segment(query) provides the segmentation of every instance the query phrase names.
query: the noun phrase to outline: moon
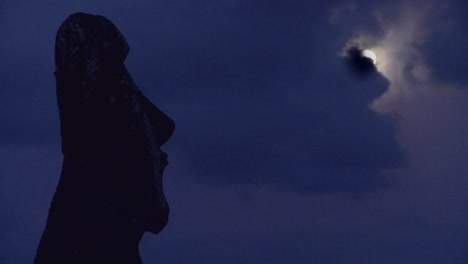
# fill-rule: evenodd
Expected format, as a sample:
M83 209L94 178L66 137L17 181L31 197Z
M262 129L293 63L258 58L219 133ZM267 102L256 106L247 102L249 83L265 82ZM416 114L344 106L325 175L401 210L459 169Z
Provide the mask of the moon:
M362 53L363 56L371 59L374 65L375 65L377 61L377 57L375 53L373 51L366 49L367 50L363 50Z

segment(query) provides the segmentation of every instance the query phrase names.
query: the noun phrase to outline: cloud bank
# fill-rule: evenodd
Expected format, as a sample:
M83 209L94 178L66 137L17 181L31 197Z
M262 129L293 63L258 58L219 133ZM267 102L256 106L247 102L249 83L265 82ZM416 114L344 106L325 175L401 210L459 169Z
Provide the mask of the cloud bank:
M389 83L378 74L365 81L357 79L347 70L338 53L342 44L328 19L327 4L318 8L314 4L297 1L268 3L243 1L214 5L208 1L204 5L187 7L178 2L169 6L159 6L170 11L165 16L170 22L167 27L155 26L154 32L134 30L142 27L120 17L114 20L128 38L131 49L127 66L137 82L168 113L177 121L178 128L171 147L175 160L180 160L185 171L180 174L203 183L268 185L308 193L324 192L363 193L393 185L380 174L382 170L404 166L404 156L396 140L396 126L391 116L375 113L369 106L373 100L385 92ZM56 141L58 135L56 109L53 99L53 78L51 69L45 74L42 68L41 87L50 86L46 97L38 90L36 99L26 98L29 111L12 105L11 119L4 124L10 130L2 137L3 142L14 140L35 142ZM60 23L58 15L40 30L51 42L20 51L15 45L8 46L12 54L29 54L41 61L52 61L51 53L55 31L53 25ZM26 83L27 77L19 89L9 91L12 97L19 96L21 90L35 88L34 83ZM185 13L185 18L175 21L170 12ZM6 28L20 34L14 23ZM36 64L24 65L32 72ZM15 111L24 112L20 119ZM31 111L39 106L44 111ZM33 120L39 120L36 126L32 125ZM10 78L5 77L7 82L15 82ZM193 28L193 21L197 21L197 27ZM156 18L150 25L163 18ZM35 29L28 27L26 33ZM15 60L6 56L7 61ZM14 21L20 18L10 17Z

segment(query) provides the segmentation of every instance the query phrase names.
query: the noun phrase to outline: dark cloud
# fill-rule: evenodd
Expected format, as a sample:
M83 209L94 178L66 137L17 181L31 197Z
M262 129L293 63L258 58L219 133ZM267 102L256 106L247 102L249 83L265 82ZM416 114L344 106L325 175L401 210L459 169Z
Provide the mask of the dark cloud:
M465 1L455 1L435 6L439 9L433 11L435 17L430 20L428 27L432 29L432 34L426 45L422 46L422 50L428 63L431 67L433 76L438 80L447 83L463 87L467 87L468 83L468 75L465 73L468 68L468 61L466 56L468 44L468 33L465 26L468 24L468 3Z
M371 75L372 74L377 74L377 70L373 62L370 58L363 56L363 50L358 48L359 47L350 47L349 49L345 51L345 55L344 59L351 70L359 76L362 77L367 77Z
M183 155L189 166L186 175L203 182L267 184L304 192L365 192L383 187L390 184L378 174L383 169L402 166L404 158L395 138L395 124L391 117L375 113L369 107L373 99L383 94L388 85L387 81L373 70L374 75L366 81L357 79L345 68L339 55L339 44L335 43L334 31L326 22L325 16L305 16L297 15L292 22L276 22L280 27L256 29L261 23L253 17L243 23L241 28L237 22L237 30L248 36L249 46L242 42L247 38L233 37L232 32L220 30L224 26L219 20L210 35L216 36L217 43L210 37L204 38L203 45L190 47L192 54L202 54L194 64L185 64L190 70L178 71L180 82L186 82L186 72L190 72L190 84L185 83L178 88L191 85L186 93L177 93L170 103L173 117L179 122L174 141L178 140L180 145L174 146L178 155ZM297 34L292 29L298 22L302 20L304 28L309 28L307 35ZM368 58L352 58L360 66L367 66ZM232 43L225 46L218 46L219 43Z
M287 1L205 0L192 3L184 0L164 1L127 0L115 2L15 1L0 1L0 192L2 215L0 222L0 263L22 263L31 262L45 224L49 203L57 183L61 164L53 62L53 46L56 30L67 16L78 11L104 15L115 23L126 37L131 47L126 64L139 87L177 122L176 133L166 146L170 161L164 184L172 209L169 227L157 236L146 235L140 247L145 263L295 263L446 263L461 264L467 262L466 189L466 89L443 96L437 91L431 91L429 101L416 91L411 95L398 97L396 107L401 115L396 130L394 117L378 114L369 109L369 104L387 90L388 82L377 72L362 80L347 69L339 53L348 40L363 32L376 36L381 27L373 15L374 10L382 11L390 24L402 9L398 2L390 1L385 5L379 1L356 1L355 7L341 11L331 22L329 11L347 2ZM424 46L424 56L437 79L465 84L464 30L466 7L450 10L444 23L422 26L437 33ZM363 194L390 185L389 179L399 180L399 188L367 194L368 199L350 199L329 192ZM381 171L404 165L402 153L395 139L396 132L400 141L408 151L409 167L402 170ZM415 10L419 10L418 1L413 1Z
M383 79L368 83L358 83L353 77L329 79L332 74L328 75L330 85L318 85L314 82L285 86L272 86L270 92L252 98L248 95L241 96L221 95L207 99L198 99L195 104L185 104L184 112L174 112L175 117L179 120L179 131L176 137L183 143L178 153L185 153L186 161L191 164L189 175L203 181L228 182L247 182L257 184L270 184L307 192L334 191L354 192L366 191L384 186L386 181L378 175L381 169L401 166L403 161L402 154L395 140L395 129L393 121L389 116L380 116L368 108L376 91L387 84ZM340 74L347 75L342 69Z
M380 174L381 170L403 165L403 154L396 142L394 120L388 116L382 116L369 109L370 102L386 90L388 83L378 74L365 81L357 80L344 69L339 53L344 43L338 40L341 32L328 23L331 5L320 6L302 1L255 1L226 2L223 6L207 1L200 5L192 6L176 2L166 5L156 4L142 11L131 9L126 12L143 12L139 23L125 20L124 11L119 9L109 16L127 37L130 47L127 65L140 87L164 110L176 120L178 128L175 137L170 143L175 152L183 156L188 168L187 176L202 182L266 184L304 192L334 192L359 193L381 188L389 184ZM48 61L49 68L28 63L23 67L38 70L31 78L24 78L17 89L9 90L11 98L19 97L23 90L35 90L34 96L28 96L23 104L2 105L7 117L3 123L8 128L1 137L3 141L53 142L58 140L58 124L55 99L51 48L56 29L51 25L60 23L60 17L56 17L43 32L51 41L46 45L41 42L34 52L29 49L26 53L43 61ZM149 13L159 8L168 12L157 11L162 17L150 17ZM5 76L5 82L17 83L16 79ZM183 15L183 19L175 19L172 15ZM362 58L355 63L364 65ZM138 30L143 24L146 30ZM40 47L48 52L42 53Z
M16 144L0 145L0 206L3 216L0 220L0 231L2 235L0 239L0 263L25 263L32 262L47 216L49 204L57 183L61 164L60 145L36 146L26 143L20 145Z
M391 233L381 232L373 235L363 231L303 230L284 232L273 232L269 234L258 234L241 237L219 238L191 239L176 241L167 240L155 242L150 248L142 247L149 252L155 245L158 250L157 257L147 254L142 255L144 261L148 262L181 263L224 263L233 264L241 262L246 264L267 263L287 263L291 261L291 255L296 263L318 263L322 264L353 263L371 264L378 263L386 264L403 263L410 261L415 264L437 264L441 262L447 262L455 264L461 264L466 263L467 257L456 245L464 241L463 235L452 236L454 244L450 243L441 244L440 241L447 241L448 235L439 233L433 235L422 228L407 229L397 228L398 232ZM177 248L178 254L166 254ZM422 252L417 257L414 252ZM407 239L401 240L402 235ZM274 254L279 251L282 254ZM401 233L407 231L406 235Z

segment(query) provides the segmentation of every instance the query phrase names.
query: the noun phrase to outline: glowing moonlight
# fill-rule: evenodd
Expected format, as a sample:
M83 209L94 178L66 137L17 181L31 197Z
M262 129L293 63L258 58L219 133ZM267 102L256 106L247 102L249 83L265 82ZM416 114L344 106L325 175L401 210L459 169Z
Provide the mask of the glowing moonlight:
M367 50L363 50L362 53L363 56L371 59L374 64L375 65L377 61L377 57L375 53L373 51L369 50L365 49Z

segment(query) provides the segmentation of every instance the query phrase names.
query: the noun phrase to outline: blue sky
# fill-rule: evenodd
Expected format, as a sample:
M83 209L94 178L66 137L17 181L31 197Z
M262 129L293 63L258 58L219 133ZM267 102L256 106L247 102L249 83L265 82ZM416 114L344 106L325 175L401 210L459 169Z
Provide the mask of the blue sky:
M131 49L125 64L141 90L177 123L175 134L164 147L170 164L165 173L165 190L171 209L170 223L160 235L146 234L139 247L144 263L316 263L321 264L468 263L468 207L466 203L468 183L467 61L468 34L464 28L468 6L462 1L327 1L217 1L87 1L2 1L0 6L0 208L4 216L0 220L0 263L31 263L46 221L47 211L60 174L61 161L58 108L56 104L53 55L56 30L67 16L78 11L103 15L115 23L127 39ZM344 64L343 51L349 44L372 50L377 54L376 72L367 78L359 78Z

